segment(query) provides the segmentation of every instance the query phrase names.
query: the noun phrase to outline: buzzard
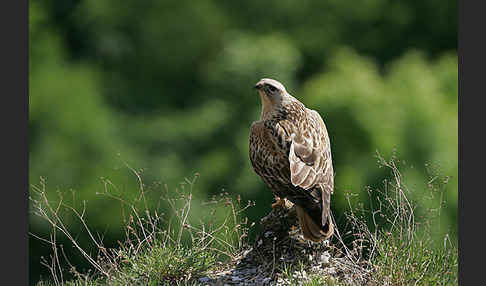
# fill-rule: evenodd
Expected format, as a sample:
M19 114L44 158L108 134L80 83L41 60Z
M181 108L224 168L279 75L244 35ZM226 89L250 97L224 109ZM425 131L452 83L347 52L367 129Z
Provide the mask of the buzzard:
M263 78L255 86L261 99L262 108L260 120L252 123L250 134L250 159L254 170L272 191L277 202L272 204L272 208L283 205L286 198L296 205L297 214L304 238L316 242L329 238L334 233L334 227L330 217L330 197L333 192L334 177L331 154L330 142L325 124L318 112L307 108L299 101L288 93L283 85L276 80Z

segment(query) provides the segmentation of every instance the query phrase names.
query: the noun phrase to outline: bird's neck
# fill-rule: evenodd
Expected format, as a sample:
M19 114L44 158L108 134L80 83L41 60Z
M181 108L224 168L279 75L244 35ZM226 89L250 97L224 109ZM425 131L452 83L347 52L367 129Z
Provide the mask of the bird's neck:
M274 102L268 97L264 95L260 95L262 108L261 111L261 120L268 120L273 119L276 117L281 117L282 113L288 113L287 107L296 103L301 104L298 100L289 95L284 97L283 99L278 102Z
M260 94L262 110L261 108L261 120L263 120L270 119L273 115L276 109L278 104L277 104L274 102L267 96L263 94Z

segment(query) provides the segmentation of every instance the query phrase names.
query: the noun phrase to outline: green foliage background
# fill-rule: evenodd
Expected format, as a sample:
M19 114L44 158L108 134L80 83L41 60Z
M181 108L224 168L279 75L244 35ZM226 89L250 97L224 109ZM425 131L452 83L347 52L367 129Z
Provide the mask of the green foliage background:
M377 167L375 151L389 157L396 148L399 157L410 167L403 171L409 187L419 192L426 188L430 172L449 176L446 193L447 205L444 209L437 233L438 237L446 233L457 239L458 120L457 115L457 1L388 1L384 0L348 1L197 1L31 0L29 11L30 42L29 151L29 184L37 184L41 176L46 178L50 196L57 197L56 191L76 191L76 200L88 202L88 223L104 234L106 245L114 245L121 237L118 205L97 199L96 194L104 188L101 178L106 178L129 193L137 191L137 182L124 163L141 170L146 183L159 182L173 189L185 178L200 172L194 196L201 201L223 190L257 202L247 215L254 222L267 213L273 199L271 193L252 170L248 158L248 137L250 124L259 117L260 101L251 86L262 77L276 78L285 84L289 92L322 115L330 133L336 178L332 209L337 219L346 205L345 192L363 192L366 186L379 186L387 174ZM30 271L32 284L42 275L49 276L39 263L40 255L48 257L50 248L31 236L30 241ZM31 215L30 232L47 236L46 224ZM73 258L73 262L85 267L81 259ZM438 206L423 204L419 208L428 209ZM82 229L76 221L72 221L74 229Z

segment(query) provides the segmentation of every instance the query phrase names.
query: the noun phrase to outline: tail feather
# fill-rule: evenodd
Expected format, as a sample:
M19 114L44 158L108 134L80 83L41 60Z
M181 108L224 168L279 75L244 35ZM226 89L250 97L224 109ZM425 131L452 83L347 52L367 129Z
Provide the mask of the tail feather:
M297 214L302 231L305 238L315 242L319 242L329 238L334 232L334 227L332 222L330 218L327 219L327 223L323 224L321 222L321 217L316 221L320 222L317 224L315 220L301 207L297 205Z

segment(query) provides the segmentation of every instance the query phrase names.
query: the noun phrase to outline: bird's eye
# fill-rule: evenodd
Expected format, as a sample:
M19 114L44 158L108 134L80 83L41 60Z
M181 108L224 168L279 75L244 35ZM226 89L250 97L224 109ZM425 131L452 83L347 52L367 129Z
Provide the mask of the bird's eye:
M277 89L277 88L271 85L269 85L268 88L272 93L276 91Z

